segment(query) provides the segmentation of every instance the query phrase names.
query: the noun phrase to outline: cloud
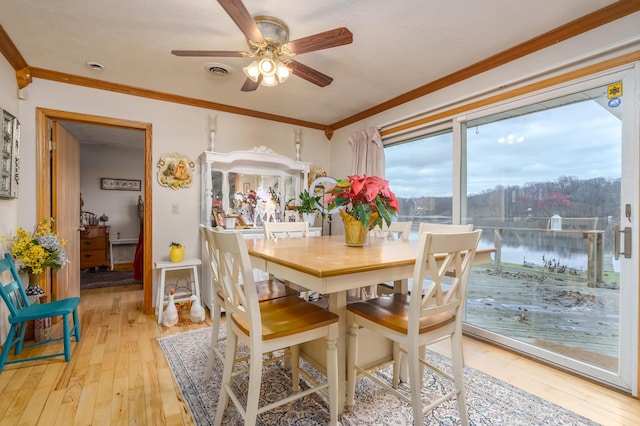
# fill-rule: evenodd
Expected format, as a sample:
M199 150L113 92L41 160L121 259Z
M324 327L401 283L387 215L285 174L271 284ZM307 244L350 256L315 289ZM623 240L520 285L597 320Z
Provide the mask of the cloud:
M471 127L467 131L467 187L469 193L474 194L494 188L499 185L523 185L527 183L555 181L561 176L571 176L582 180L600 177L615 179L620 177L622 156L621 147L621 122L607 107L603 107L595 101L584 101ZM405 198L427 196L452 196L453 133L447 133L385 148L386 164L386 177L397 196ZM525 138L519 143L498 143L499 139L513 135L512 139Z

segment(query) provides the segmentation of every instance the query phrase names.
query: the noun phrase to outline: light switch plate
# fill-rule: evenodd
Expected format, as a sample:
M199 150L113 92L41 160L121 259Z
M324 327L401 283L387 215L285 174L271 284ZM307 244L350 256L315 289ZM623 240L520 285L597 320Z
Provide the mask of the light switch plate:
M179 214L179 204L177 203L173 203L172 206L172 214Z

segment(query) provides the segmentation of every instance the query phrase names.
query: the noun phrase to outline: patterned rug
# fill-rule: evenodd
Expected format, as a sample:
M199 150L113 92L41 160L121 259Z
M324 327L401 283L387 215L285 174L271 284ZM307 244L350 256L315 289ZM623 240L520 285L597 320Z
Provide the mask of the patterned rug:
M141 282L134 279L134 274L133 270L129 270L115 271L99 269L99 270L88 269L86 270L81 270L80 275L80 290L118 286L140 283Z
M470 425L598 425L596 423L484 373L469 367L465 367L465 383ZM205 371L210 345L210 327L158 339L194 420L196 425L213 425L223 367L218 359L212 379L205 380ZM409 425L413 423L410 406L384 390L368 379L360 378L356 385L356 403L353 410L343 412L339 419L341 425ZM258 420L257 425L323 425L328 423L328 413L324 399L315 394L262 414ZM272 394L279 398L288 391L290 377L278 363L265 368L261 393L261 405L272 401ZM460 425L456 401L452 400L437 407L426 415L425 425ZM423 391L425 399L445 391L449 384L426 372ZM241 420L231 401L222 424L229 425L242 424ZM431 351L429 356L432 363L448 370L449 359ZM233 385L246 388L248 381L248 375L237 377ZM391 366L378 373L388 379L391 374ZM220 342L220 347L224 349L225 342ZM310 372L314 370L306 364Z

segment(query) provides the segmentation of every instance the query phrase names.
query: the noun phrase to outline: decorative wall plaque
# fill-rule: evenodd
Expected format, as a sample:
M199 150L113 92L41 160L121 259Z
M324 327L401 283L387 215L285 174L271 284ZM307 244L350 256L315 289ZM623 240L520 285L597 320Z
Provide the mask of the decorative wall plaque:
M177 189L190 187L192 183L195 166L194 162L184 155L177 153L163 154L158 163L158 182L163 186L173 189Z

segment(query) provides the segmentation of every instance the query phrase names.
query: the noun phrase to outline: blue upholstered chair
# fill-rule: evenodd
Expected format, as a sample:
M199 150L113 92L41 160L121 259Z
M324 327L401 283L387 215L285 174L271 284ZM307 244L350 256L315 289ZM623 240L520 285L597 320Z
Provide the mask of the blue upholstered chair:
M13 279L7 283L5 279L0 284L0 295L6 304L10 312L9 317L10 329L0 357L0 372L8 364L64 355L66 362L70 361L71 355L70 341L72 334L75 338L76 342L80 342L80 326L78 316L78 305L80 301L80 297L74 297L43 304L30 304L10 254L6 253L4 257L0 259L0 274L9 271ZM26 346L23 345L27 321L53 317L62 316L63 324L63 336L47 340ZM58 340L64 340L64 352L31 357L16 358L7 362L7 358L12 347L16 356L24 349ZM70 328L69 315L73 315L73 328Z

